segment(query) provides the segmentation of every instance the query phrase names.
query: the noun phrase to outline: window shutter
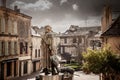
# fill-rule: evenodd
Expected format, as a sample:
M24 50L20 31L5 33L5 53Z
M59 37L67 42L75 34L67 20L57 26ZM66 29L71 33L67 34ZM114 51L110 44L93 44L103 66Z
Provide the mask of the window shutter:
M16 44L17 48L16 50L18 51L16 51L18 55L19 53L19 47L18 43L19 45L18 41Z
M14 21L14 34L17 34L17 23L18 22Z
M9 18L8 23L8 33L11 33L11 28L10 30L11 26L10 25L11 23Z
M2 49L1 47L2 51L2 56L6 55L5 54L5 41L2 41Z
M5 20L3 16L2 18L1 25L2 23L1 28L1 32L5 32Z
M11 45L11 54L14 55L14 42L12 40Z
M18 49L16 40L14 43L14 54L18 54L18 50L16 49Z
M2 20L0 15L0 33L2 32L1 28L2 30Z
M0 56L2 56L2 44L1 46L2 41L0 41Z
M8 45L8 54L11 55L11 42L9 40Z
M8 55L8 42L5 42L5 55Z

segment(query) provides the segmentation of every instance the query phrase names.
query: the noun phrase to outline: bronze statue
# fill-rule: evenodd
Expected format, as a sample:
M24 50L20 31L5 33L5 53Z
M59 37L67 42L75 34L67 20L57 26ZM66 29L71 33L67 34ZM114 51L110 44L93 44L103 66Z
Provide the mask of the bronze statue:
M57 67L57 63L56 65L53 58L52 60L52 56L54 56L55 52L55 50L53 46L54 39L53 38L53 33L52 35L53 31L52 33L52 28L48 25L44 27L45 29L45 33L42 38L41 43L42 50L43 54L43 72L45 72L45 76L46 75L50 73L50 68L52 71L52 73L53 75L58 73L59 72Z

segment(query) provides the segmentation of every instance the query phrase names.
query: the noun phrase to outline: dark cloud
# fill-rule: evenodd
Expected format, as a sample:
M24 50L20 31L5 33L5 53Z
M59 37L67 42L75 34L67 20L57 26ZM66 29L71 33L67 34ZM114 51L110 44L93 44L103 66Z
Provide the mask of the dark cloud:
M88 19L92 19L93 18L97 20L100 20L102 13L104 5L106 5L107 1L109 1L109 5L111 5L113 11L120 11L120 0L63 0L67 2L65 2L61 4L61 0L7 0L7 3L8 7L12 8L11 5L12 4L16 2L16 1L20 2L24 2L26 4L25 8L21 8L21 11L24 13L29 15L33 17L33 22L34 26L36 23L37 25L40 24L45 23L43 22L50 23L50 22L55 25L57 25L58 23L58 25L62 24L63 25L68 24L70 25L75 23L73 22L79 23L79 21ZM41 4L40 1L46 1L45 3L43 2L45 4L47 2L51 3L46 6L44 5L39 5ZM74 4L79 8L75 10L74 11L73 7ZM37 8L31 8L30 5L31 5ZM36 4L36 6L34 6L32 5ZM63 22L64 21L66 22ZM70 23L71 22L73 23Z
M82 19L86 18L84 17L95 16L100 16L103 8L106 3L107 0L67 0L67 2L61 5L60 6L60 1L62 0L47 0L53 3L53 7L49 10L45 11L40 12L42 11L38 11L32 12L37 14L39 13L43 14L43 12L45 16L53 16L54 18L55 14L58 18L58 16L61 17L63 16L64 18L64 14L71 13L71 14L77 16L75 17L80 17ZM120 9L120 0L109 0L109 3L112 7L114 12L115 11L119 11ZM34 3L39 0L8 0L8 3L11 4L16 1L19 1L27 3ZM79 7L78 11L74 11L72 8L73 3L74 4L77 4ZM30 11L25 11L28 12Z

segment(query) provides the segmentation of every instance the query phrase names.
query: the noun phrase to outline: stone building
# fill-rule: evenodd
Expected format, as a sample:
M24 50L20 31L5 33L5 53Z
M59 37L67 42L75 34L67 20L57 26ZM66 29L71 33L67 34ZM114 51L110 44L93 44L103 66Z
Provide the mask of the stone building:
M101 26L102 30L102 34L101 36L103 43L103 45L107 45L105 44L109 45L114 52L120 54L120 16L116 17L118 18L113 18L111 9L109 5L105 6L103 14L102 20L101 24L102 22L102 28Z
M31 53L32 65L31 69L33 73L34 72L40 70L42 66L42 60L41 47L41 35L37 32L39 31L34 30L34 29L38 28L33 26L31 29L31 39L32 37L31 48L32 52Z
M88 48L95 50L97 50L101 49L102 45L101 47L102 44L102 41L100 37L101 37L102 32L100 30L98 33L88 37L87 40Z
M9 80L9 78L10 78L26 75L30 73L30 58L31 60L30 48L29 48L31 41L30 34L31 18L31 17L24 14L20 13L20 11L17 7L16 5L14 9L14 10L7 8L6 7L6 0L2 0L3 4L3 6L0 6L0 80Z
M44 27L38 28L40 27L34 26L32 26L32 32L31 30L32 34L32 50L33 48L32 53L32 60L34 67L33 65L34 69L33 67L33 72L35 69L34 65L35 67L34 63L35 65L36 63L36 71L41 69L43 66L43 54L45 53L42 53L41 46L41 42L42 36L44 33L45 32ZM59 51L58 47L60 43L60 39L58 34L54 32L52 33L53 37L54 41L53 39L54 43L53 43L55 50L56 54L60 53L59 52Z
M63 58L65 58L69 61L71 58L71 57L75 59L77 61L79 61L81 56L81 53L85 51L86 51L87 48L90 47L90 43L97 33L98 35L99 30L100 32L100 27L96 26L97 27L81 27L73 25L71 25L69 29L64 33L60 35L60 46L59 46L60 48L59 49L62 56L63 54ZM97 39L96 37L95 40Z

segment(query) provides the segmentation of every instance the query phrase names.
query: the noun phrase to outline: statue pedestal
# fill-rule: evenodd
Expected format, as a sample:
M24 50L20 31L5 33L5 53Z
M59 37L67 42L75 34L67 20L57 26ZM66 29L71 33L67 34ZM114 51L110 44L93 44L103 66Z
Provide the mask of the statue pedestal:
M39 78L35 80L63 80L64 76L63 73L58 73L60 74L54 75L50 74L46 75L44 73L40 73L39 76Z

